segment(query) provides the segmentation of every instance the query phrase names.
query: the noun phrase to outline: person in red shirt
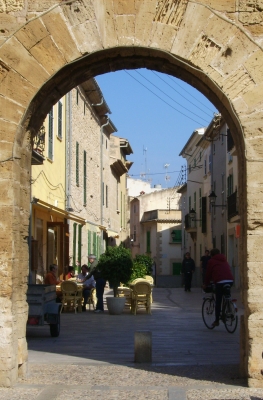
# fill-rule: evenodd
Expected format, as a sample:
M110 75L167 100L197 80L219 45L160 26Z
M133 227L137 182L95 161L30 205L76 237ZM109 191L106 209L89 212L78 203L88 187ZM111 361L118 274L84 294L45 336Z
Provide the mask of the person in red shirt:
M215 311L215 315L216 319L212 325L217 327L219 324L219 319L221 310L221 306L223 293L223 288L225 284L233 285L234 278L231 271L230 266L227 261L225 256L222 253L221 255L219 250L215 248L210 251L211 258L208 262L206 272L204 285L203 286L204 290L211 285L211 282L215 284L216 307Z
M60 283L61 281L57 278L57 274L58 266L55 264L51 264L49 270L50 268L50 272L48 273L47 274L45 278L44 283L48 285L56 285Z

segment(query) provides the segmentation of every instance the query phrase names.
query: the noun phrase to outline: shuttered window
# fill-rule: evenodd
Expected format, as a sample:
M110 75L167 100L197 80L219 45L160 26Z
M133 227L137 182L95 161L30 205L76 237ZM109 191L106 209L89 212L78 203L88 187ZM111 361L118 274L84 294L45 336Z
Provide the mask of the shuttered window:
M83 203L85 207L87 203L87 162L86 164L87 159L87 155L86 151L84 151L83 158L84 159L83 162Z
M201 218L202 222L201 220L202 233L207 233L207 208L206 210L207 206L207 197L202 197L202 216Z
M177 276L181 274L181 263L176 263L178 262L172 264L173 271L173 275L176 275Z
M146 236L146 251L147 253L151 253L151 242L150 244L151 240L151 236L150 231L147 231Z
M62 139L62 103L60 100L58 103L58 132L57 134L59 139Z
M51 160L53 160L53 106L49 113L49 119L48 136L48 158Z
M172 233L172 242L175 243L181 243L182 241L182 231L180 230L173 230Z
M76 185L79 186L79 144L80 143L76 142Z

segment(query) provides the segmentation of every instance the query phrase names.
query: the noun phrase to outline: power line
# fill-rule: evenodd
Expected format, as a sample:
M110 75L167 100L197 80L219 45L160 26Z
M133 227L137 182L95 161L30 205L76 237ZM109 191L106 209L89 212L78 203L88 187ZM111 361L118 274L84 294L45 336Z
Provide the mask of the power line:
M161 77L161 76L154 71L151 72L155 75L167 85L173 90L177 93L187 101L192 104L192 105L200 110L211 118L210 114L209 114L203 110L203 109L199 107L190 100L188 99L184 96L178 91L174 88L162 78Z
M187 108L183 106L162 90L156 85L153 83L148 79L142 75L139 71L135 70L136 73L138 74L148 82L156 88L162 93L174 102L187 111L188 111L194 115L201 118L202 119L207 123L208 123L208 121L202 117L201 117L193 112Z
M194 96L181 85L177 82L175 82L175 80L169 75L166 76L171 80L172 80L173 83L177 85L183 90L190 95L199 102L199 99L198 99ZM204 104L203 103L203 107L207 108L209 111L213 112L215 111L211 109Z
M150 89L134 77L125 70L124 70L127 74L141 85L144 87L158 98L165 103L170 107L181 114L182 115L200 125L202 125L204 124L199 121L197 121L183 113L179 110L174 107L164 100Z

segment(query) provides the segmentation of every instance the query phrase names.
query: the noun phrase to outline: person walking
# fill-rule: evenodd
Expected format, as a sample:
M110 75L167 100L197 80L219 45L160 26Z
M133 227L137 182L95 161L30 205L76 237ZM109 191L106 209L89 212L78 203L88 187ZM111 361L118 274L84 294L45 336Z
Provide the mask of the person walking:
M98 267L98 261L96 260L96 256L92 254L91 253L88 257L90 264L90 271L88 275L86 276L85 280L89 279L93 274L93 276L96 282L96 292L97 302L96 309L93 311L96 313L100 313L104 311L104 304L103 299L104 289L106 284L106 280L103 277Z
M204 290L206 290L207 286L210 286L212 281L215 285L216 306L215 311L215 320L212 325L214 327L219 325L219 323L223 293L223 289L225 284L233 285L234 278L231 271L230 266L226 259L224 255L220 253L219 249L211 249L210 255L211 253L211 259L208 261L205 279L205 282L203 286Z
M188 251L185 255L184 259L182 263L182 271L181 271L184 276L185 291L191 292L191 289L192 275L195 270L195 263L193 259L191 257L189 252Z

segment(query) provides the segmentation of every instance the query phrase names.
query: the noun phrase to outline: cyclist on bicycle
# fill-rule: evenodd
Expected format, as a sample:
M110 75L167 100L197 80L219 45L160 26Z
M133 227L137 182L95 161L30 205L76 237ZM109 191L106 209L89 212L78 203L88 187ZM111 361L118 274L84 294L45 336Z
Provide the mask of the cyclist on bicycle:
M212 325L213 326L219 326L219 319L221 310L221 306L223 294L223 289L225 284L233 285L234 278L231 272L230 266L227 261L225 256L222 253L221 255L219 250L215 248L210 251L211 258L208 262L206 272L204 285L203 286L204 290L209 286L211 286L212 281L215 285L215 291L216 301L215 316L216 318Z

